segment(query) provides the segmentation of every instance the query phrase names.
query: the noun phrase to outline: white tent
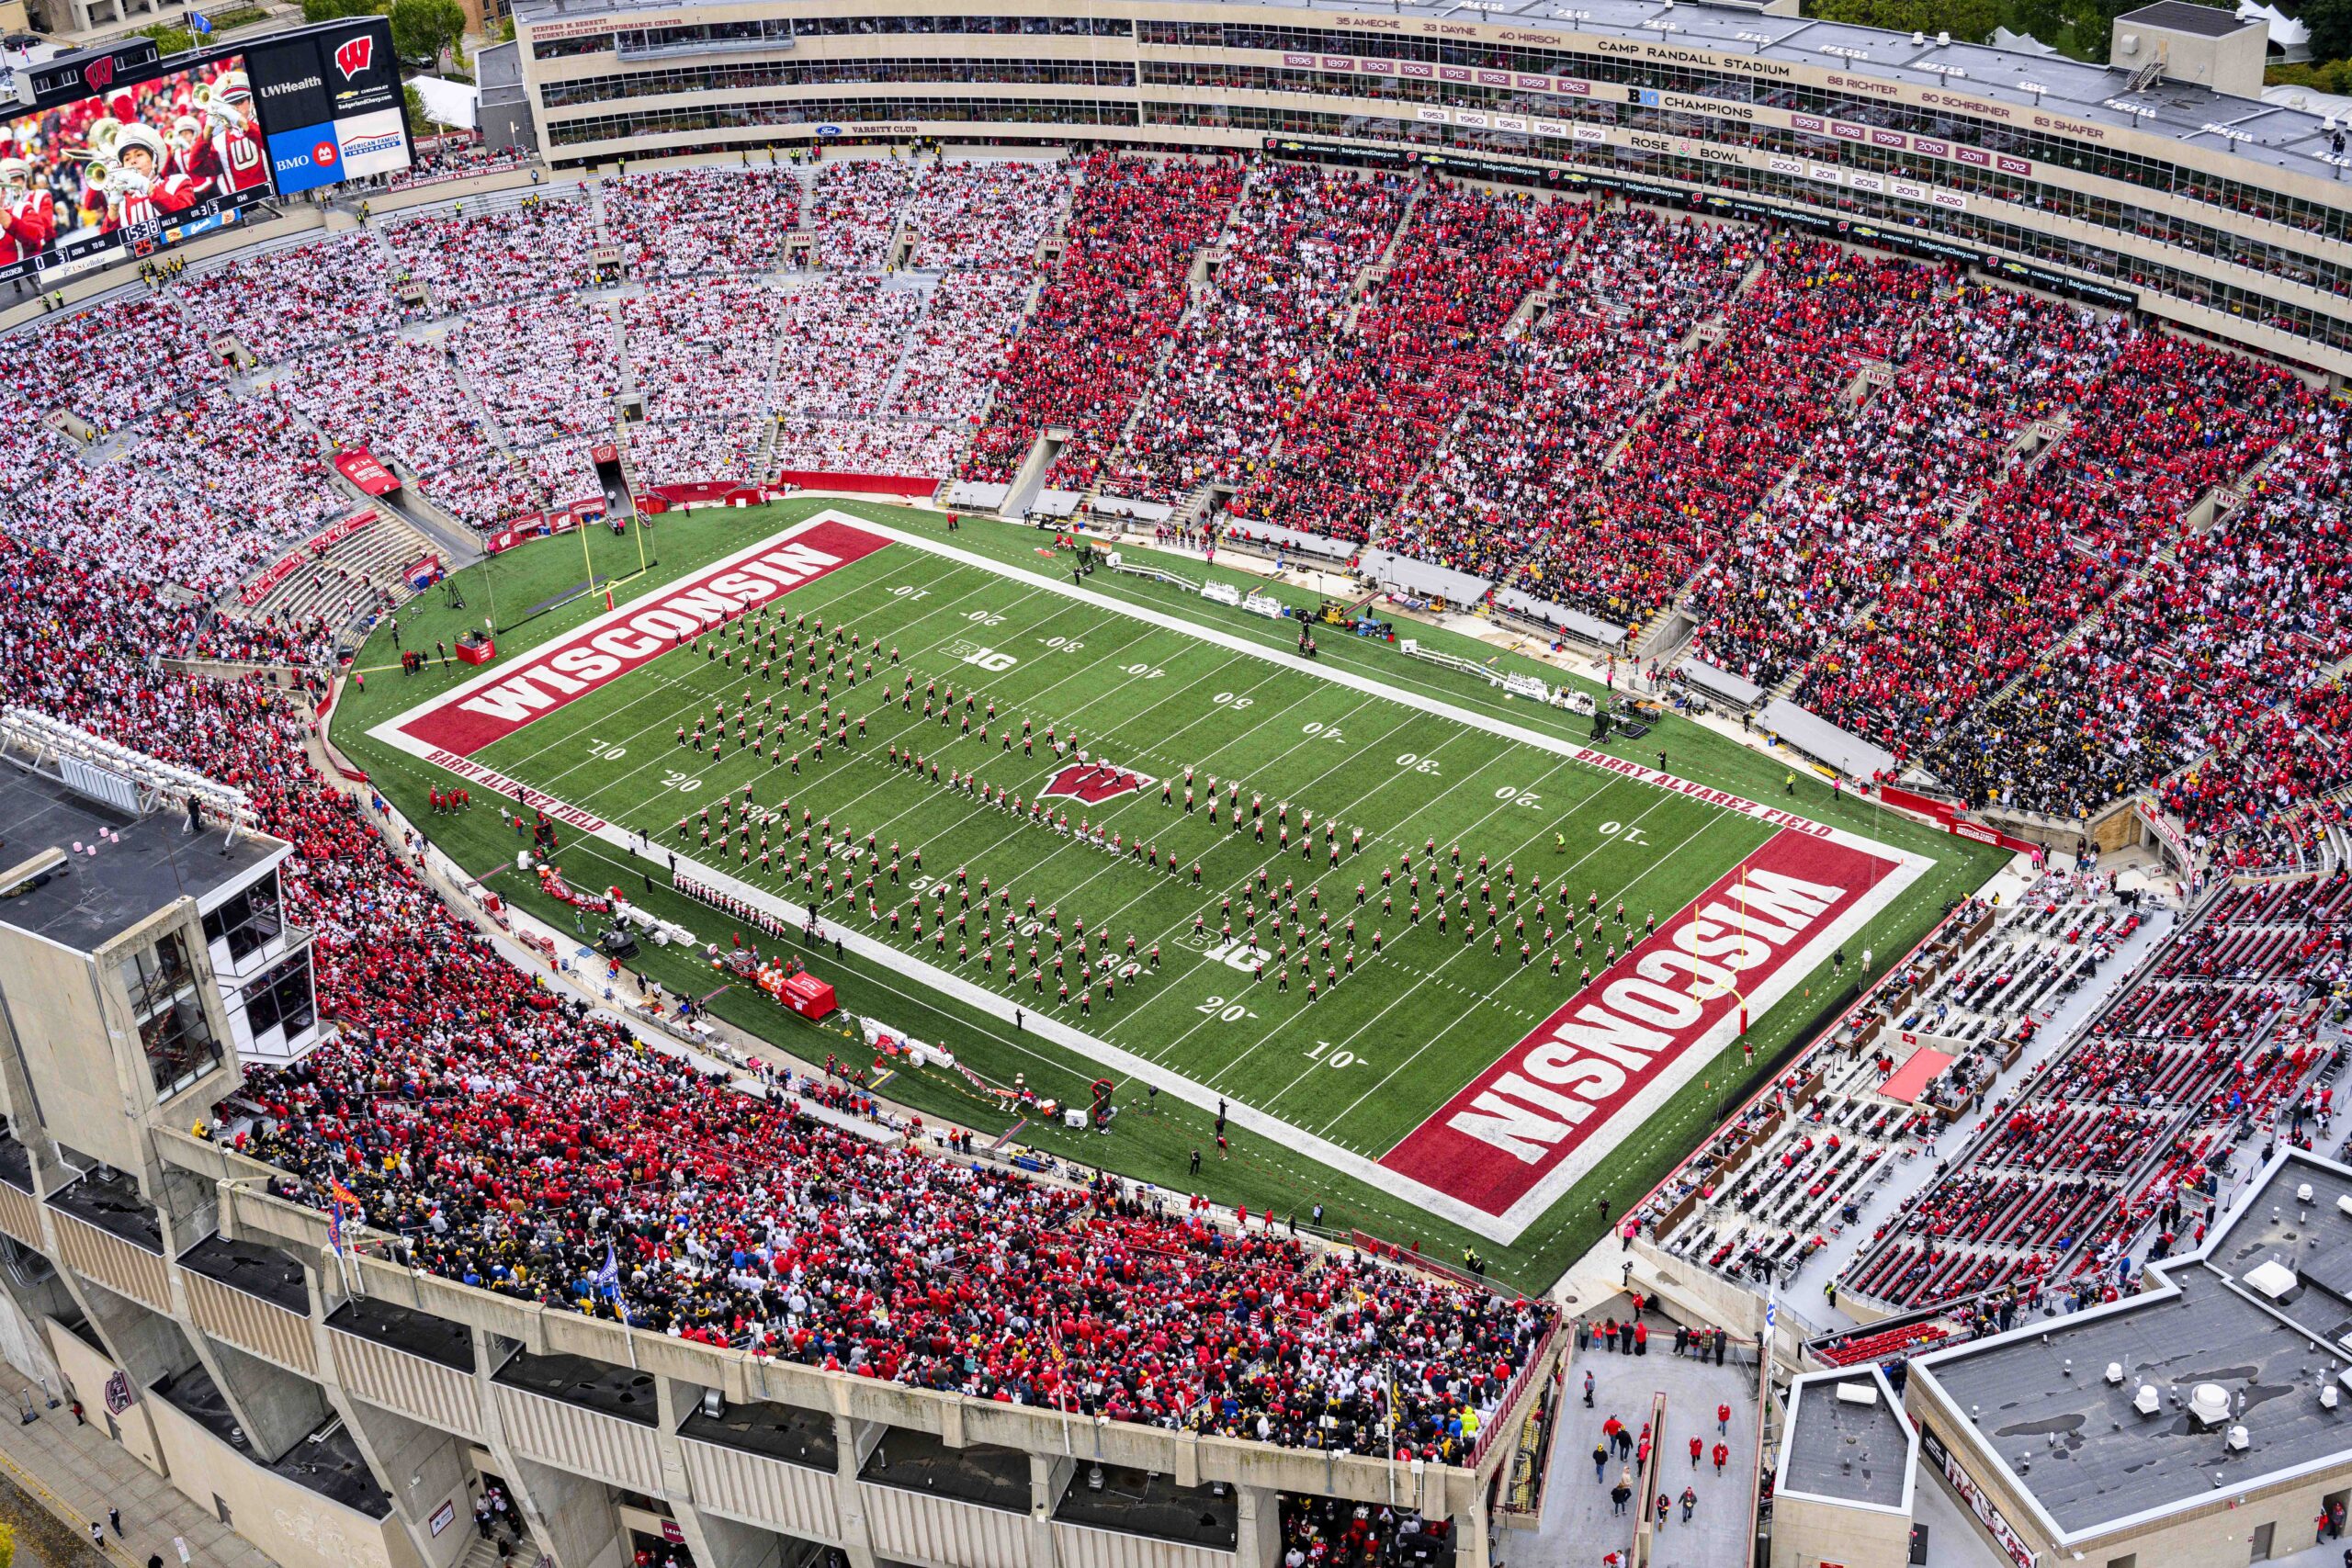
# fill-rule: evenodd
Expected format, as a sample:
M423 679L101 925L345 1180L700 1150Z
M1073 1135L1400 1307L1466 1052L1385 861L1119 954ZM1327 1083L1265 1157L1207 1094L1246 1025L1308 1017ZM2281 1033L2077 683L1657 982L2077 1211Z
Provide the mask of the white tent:
M2042 42L2029 33L2024 34L2013 32L2005 28L1996 28L1991 40L1994 47L2005 51L2036 56L2051 56L2058 52L2054 47Z
M478 129L479 91L475 85L428 75L409 78L408 85L416 88L424 103L427 116L437 124L469 130ZM414 128L418 134L425 134L424 128Z
M2240 20L2259 21L2267 26L2268 46L2281 62L2290 63L2308 62L2312 59L2309 28L2298 19L2286 15L2274 4L2256 4L2254 0L2242 0L2234 13Z

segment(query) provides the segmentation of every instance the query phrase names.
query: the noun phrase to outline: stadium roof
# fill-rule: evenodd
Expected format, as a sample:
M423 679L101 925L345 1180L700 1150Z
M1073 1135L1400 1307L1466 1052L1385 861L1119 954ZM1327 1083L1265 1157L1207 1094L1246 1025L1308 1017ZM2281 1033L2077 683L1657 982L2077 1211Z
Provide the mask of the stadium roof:
M2201 1255L2154 1266L2162 1284L2108 1306L2036 1322L1992 1339L1917 1359L1912 1375L1925 1374L1976 1431L2018 1490L2031 1498L2062 1539L2077 1538L2208 1501L2223 1486L2233 1493L2344 1461L2352 1449L2352 1394L2338 1338L2352 1327L2352 1168L2290 1149L2238 1201ZM2266 1263L2293 1272L2292 1285L2274 1294L2249 1278ZM2192 1408L2199 1390L2217 1389L2219 1419L2200 1420Z
M1900 1410L1899 1402L1875 1366L1800 1379L1794 1388L1777 1484L1778 1490L1887 1508L1908 1509L1913 1430Z
M2323 117L2180 83L2162 83L2129 93L2129 73L2053 55L2034 55L1963 42L1939 45L1932 34L1915 44L1912 34L1832 21L1764 16L1749 6L1657 0L1526 0L1521 4L1471 5L1460 0L1396 0L1397 14L1510 26L1549 26L1657 44L1674 44L1870 75L2009 104L2049 108L2092 123L2128 129L2328 180L2341 173L2318 156L2328 150ZM525 24L660 10L676 16L678 0L516 0L512 11ZM1230 0L1230 14L1244 19L1252 5L1269 11L1357 11L1356 0ZM2199 11L2223 20L2232 31L2243 26L2230 12L2166 0L2149 9ZM743 7L766 15L775 9L775 0L740 0ZM725 0L696 8L697 12L729 9Z
M50 775L0 763L0 868L22 867L51 849L65 852L62 862L37 868L0 906L0 923L79 952L91 953L185 895L202 902L213 892L241 885L287 847L280 840L248 831L232 837L217 828L192 836L184 814L162 809L136 818L78 793ZM74 853L75 843L97 852Z

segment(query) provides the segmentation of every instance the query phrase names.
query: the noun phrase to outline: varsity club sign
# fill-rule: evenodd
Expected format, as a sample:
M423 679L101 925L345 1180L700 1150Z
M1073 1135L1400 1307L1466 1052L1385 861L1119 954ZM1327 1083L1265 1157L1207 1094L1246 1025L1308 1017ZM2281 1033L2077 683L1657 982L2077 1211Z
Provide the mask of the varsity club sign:
M1653 1113L1813 964L1826 958L1840 930L1872 897L1911 880L1904 863L1846 841L1784 829L1575 996L1385 1156L1381 1166L1491 1215L1505 1216L1539 1188L1566 1188L1556 1178L1597 1137L1588 1166L1623 1132Z
M888 540L840 523L823 520L739 552L690 579L598 617L574 632L473 680L382 727L379 733L410 750L468 756L709 630L880 549Z

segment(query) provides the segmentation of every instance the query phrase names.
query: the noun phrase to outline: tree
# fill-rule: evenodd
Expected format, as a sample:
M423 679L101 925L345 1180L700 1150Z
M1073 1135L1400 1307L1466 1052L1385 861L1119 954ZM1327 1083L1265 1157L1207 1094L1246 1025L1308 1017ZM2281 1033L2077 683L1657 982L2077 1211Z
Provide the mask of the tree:
M2002 19L2003 7L1999 0L1812 0L1805 13L1825 19L1908 32L1950 33L1956 41L1984 42Z
M394 51L401 60L430 67L436 64L443 51L462 38L466 23L465 14L458 0L393 0L390 12Z
M2352 0L2307 0L2301 11L2301 18L2310 29L2310 43L2313 60L2335 61L2352 57Z
M310 24L380 13L384 7L380 0L302 0L303 19Z
M136 29L138 34L154 39L160 54L170 55L191 50L195 44L194 35L186 28L169 24L158 23Z
M437 124L430 116L420 90L412 84L403 84L403 96L408 121L413 133L424 134L425 126Z

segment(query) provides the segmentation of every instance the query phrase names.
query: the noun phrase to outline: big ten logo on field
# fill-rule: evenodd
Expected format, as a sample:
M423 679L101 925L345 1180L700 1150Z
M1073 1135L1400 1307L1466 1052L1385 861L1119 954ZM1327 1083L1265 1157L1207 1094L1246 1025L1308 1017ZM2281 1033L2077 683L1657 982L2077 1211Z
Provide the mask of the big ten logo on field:
M1018 656L959 638L948 642L945 650L949 657L989 671L1000 673L1009 671L1019 663Z

